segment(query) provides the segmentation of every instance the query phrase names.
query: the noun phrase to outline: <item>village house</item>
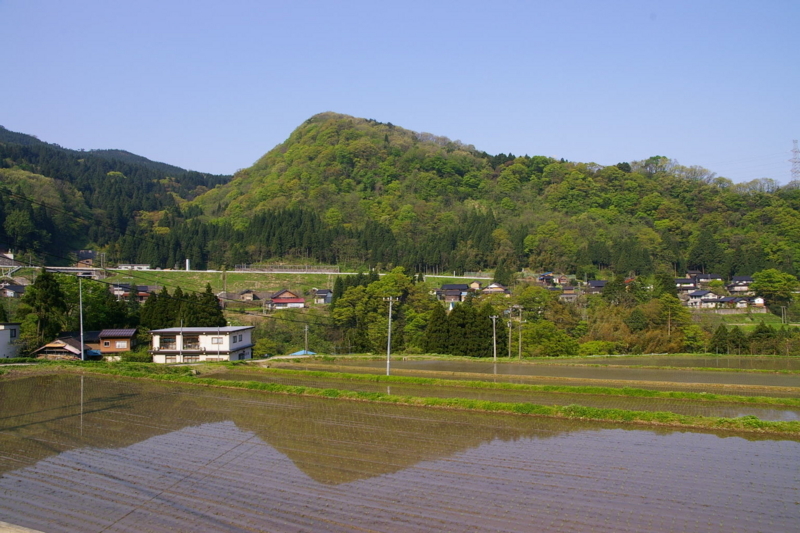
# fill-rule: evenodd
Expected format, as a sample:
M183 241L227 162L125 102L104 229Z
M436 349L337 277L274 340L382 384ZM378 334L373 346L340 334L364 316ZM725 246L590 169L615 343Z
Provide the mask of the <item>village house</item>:
M687 306L698 309L703 308L716 308L716 303L719 298L717 295L710 291L706 290L699 290L688 293L688 297Z
M438 300L443 301L448 310L452 310L456 304L463 301L472 290L468 284L444 284L438 289L434 290L434 294Z
M579 299L580 293L575 287L571 286L564 286L560 295L559 296L559 301L566 303L574 303Z
M180 363L243 360L252 358L252 334L253 326L205 327L175 327L150 331L151 339L151 348L150 352L153 356L153 363Z
M25 286L6 282L2 282L0 285L0 296L8 298L21 298L23 295L25 290Z
M118 270L150 270L150 264L119 264L117 267Z
M728 291L731 295L742 296L753 296L750 286L753 282L753 278L750 276L732 276L730 284L726 286Z
M157 293L161 290L161 286L146 285L116 284L112 284L109 289L118 300L127 300L130 296L132 290L136 290L136 298L139 303L144 303L151 293Z
M328 289L318 289L314 288L311 292L313 296L314 302L316 304L328 304L332 303L333 292Z
M499 283L493 282L486 287L481 290L481 294L503 294L510 297L510 291L506 287Z
M81 359L81 337L79 332L64 332L55 339L33 351L32 355L39 357L53 359ZM84 331L83 336L84 343L83 348L86 358L98 359L101 355L100 348L100 331Z
M261 299L257 292L250 289L246 289L238 293L238 300L248 302L253 301L257 301L261 300Z
M587 282L587 286L586 293L591 295L594 294L601 294L604 288L608 282L605 280L593 280Z
M686 276L694 280L695 284L698 288L705 288L709 286L712 281L722 281L721 275L713 274L701 274L703 273L692 276Z
M19 352L20 342L20 323L0 323L0 358L12 358L17 356Z
M137 331L134 327L130 329L105 329L100 332L98 336L99 340L99 350L103 355L129 351L135 347L136 343L136 335Z
M676 288L679 293L686 293L695 291L698 287L693 278L686 278L678 278L674 279L675 284Z
M287 289L283 289L272 294L265 300L265 309L269 311L292 308L305 308L305 299L301 297L298 293L291 291Z
M92 250L79 250L75 252L76 260L75 267L84 268L93 267L95 260L97 256L96 252Z

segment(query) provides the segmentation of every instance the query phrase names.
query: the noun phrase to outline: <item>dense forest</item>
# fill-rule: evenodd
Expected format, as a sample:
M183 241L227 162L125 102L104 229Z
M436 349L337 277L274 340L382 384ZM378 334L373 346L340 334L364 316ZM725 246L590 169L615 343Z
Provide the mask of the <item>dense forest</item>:
M687 267L728 277L773 268L796 275L800 264L800 192L794 183L784 187L764 178L737 185L700 167L685 167L664 156L606 166L558 160L544 156L491 155L457 141L384 123L325 112L308 120L254 165L229 178L189 172L171 173L142 163L134 156L125 161L75 151L39 142L14 142L14 136L0 135L0 176L5 193L0 201L0 240L17 251L66 256L66 247L103 249L110 261L146 263L169 269L189 258L196 268L263 262L316 262L378 267L385 270L401 265L411 272L535 269L561 271L592 279L604 270L624 274L682 273ZM25 200L45 198L38 204Z
M50 265L66 262L71 250L87 247L101 249L115 243L132 228L144 223L153 214L173 210L178 211L180 203L192 199L215 186L229 181L230 177L203 174L156 162L120 150L75 151L44 143L33 137L0 129L0 246L24 255L31 254Z

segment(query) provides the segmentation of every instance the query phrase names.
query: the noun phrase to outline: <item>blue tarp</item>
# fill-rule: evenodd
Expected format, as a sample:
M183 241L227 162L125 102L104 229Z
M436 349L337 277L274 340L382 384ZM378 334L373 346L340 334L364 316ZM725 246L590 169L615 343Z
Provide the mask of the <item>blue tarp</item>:
M300 350L302 351L295 352L288 355L316 355L316 353L314 352L309 351L305 350Z

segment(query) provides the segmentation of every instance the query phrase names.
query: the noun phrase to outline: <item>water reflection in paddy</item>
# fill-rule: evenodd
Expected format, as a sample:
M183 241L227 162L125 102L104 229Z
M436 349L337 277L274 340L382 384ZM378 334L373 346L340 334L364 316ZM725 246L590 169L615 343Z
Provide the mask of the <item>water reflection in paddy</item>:
M393 361L390 366L394 371L413 370L459 373L495 374L499 376L537 376L603 380L656 381L682 383L697 383L787 387L800 387L800 374L785 374L656 369L634 368L616 368L612 366L592 367L575 365L541 364L520 364L502 361L496 364L490 361L471 362L440 360L426 361ZM385 361L365 361L338 359L335 364L344 368L356 367L373 369L377 372L386 365ZM296 363L297 367L302 367L304 363Z
M45 531L220 531L243 530L410 531L433 530L466 531L792 531L800 521L796 483L800 443L752 436L644 429L517 416L446 411L90 377L63 376L0 381L0 515L6 521Z
M203 376L217 379L266 382L318 388L332 388L364 392L377 392L403 396L463 398L505 402L522 402L546 405L564 405L577 404L591 407L617 409L652 411L667 411L694 416L735 417L752 415L764 420L778 420L783 421L800 420L800 409L793 408L756 406L739 404L703 402L699 401L560 393L478 389L434 385L383 384L367 382L283 375L253 371L245 372L232 372L215 373Z

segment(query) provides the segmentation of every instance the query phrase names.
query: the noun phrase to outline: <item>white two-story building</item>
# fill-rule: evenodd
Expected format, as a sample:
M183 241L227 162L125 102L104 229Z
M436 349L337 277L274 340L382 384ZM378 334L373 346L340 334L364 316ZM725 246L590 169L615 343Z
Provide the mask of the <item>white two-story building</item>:
M151 352L154 363L176 363L226 361L252 359L252 334L253 326L229 326L227 327L179 327L151 330Z
M12 358L18 355L20 344L20 323L0 323L0 358Z

